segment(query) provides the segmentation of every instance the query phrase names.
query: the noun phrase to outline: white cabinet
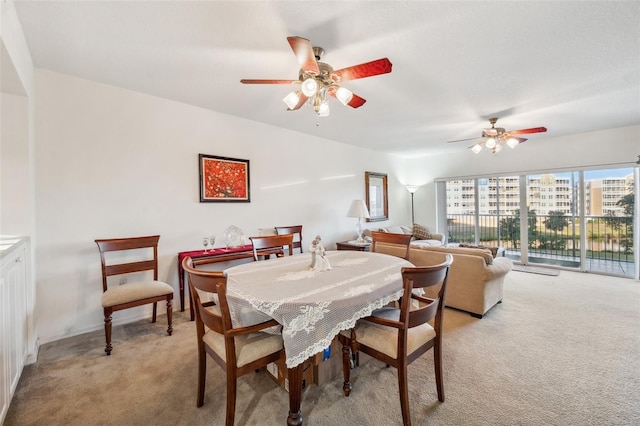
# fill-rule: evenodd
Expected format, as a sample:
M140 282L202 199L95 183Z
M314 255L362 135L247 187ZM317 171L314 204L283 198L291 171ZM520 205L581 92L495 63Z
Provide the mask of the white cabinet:
M27 270L28 266L27 247L25 240L19 240L8 247L6 245L2 251L0 282L0 424L4 421L12 396L16 389L27 356L28 338L27 315Z

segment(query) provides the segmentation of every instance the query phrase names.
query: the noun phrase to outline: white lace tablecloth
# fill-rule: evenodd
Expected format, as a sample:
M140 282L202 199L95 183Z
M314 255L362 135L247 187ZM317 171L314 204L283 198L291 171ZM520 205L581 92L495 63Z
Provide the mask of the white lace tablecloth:
M230 268L225 271L228 278L227 295L234 326L252 325L273 318L281 324L286 356L286 364L290 369L329 346L333 338L342 330L353 328L357 319L370 315L373 310L399 298L402 294L401 267L414 265L401 258L377 253L353 251L328 251L327 255L332 269L327 271L310 271L311 255L307 253L263 261L247 263Z

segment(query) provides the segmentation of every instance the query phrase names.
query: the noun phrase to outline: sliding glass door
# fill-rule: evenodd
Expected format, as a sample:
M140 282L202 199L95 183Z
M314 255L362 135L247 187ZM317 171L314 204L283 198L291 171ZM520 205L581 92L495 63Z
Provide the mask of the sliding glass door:
M464 243L505 247L507 256L517 262L549 265L566 268L634 277L637 273L638 256L637 252L638 236L633 234L638 221L634 212L637 205L638 169L632 167L603 170L572 171L511 176L482 177L443 181L440 188L446 190L446 197L439 198L439 217L446 217L448 243Z

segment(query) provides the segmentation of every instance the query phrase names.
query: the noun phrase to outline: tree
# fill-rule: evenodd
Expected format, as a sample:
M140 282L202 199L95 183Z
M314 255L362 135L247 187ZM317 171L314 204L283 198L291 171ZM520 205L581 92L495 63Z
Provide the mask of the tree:
M622 197L616 204L619 206L623 207L624 217L621 218L622 223L620 225L624 224L626 227L626 231L622 243L626 253L632 253L633 245L633 235L634 231L633 224L635 199L635 195L633 191L633 185L630 193Z
M512 243L513 248L517 249L520 242L520 210L515 210L512 217L506 217L500 220L500 235L504 236L506 240ZM527 207L528 238L529 239L528 246L529 248L533 248L538 234L536 227L537 223L537 215L535 210L530 210Z
M550 211L548 218L544 220L545 227L555 232L554 233L552 238L548 238L546 232L544 241L541 241L540 248L554 250L564 250L566 247L566 241L558 236L558 232L569 226L568 220L563 211Z

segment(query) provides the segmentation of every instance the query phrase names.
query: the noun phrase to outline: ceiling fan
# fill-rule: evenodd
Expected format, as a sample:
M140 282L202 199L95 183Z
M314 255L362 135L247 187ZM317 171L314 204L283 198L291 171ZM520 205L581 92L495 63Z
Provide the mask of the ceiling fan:
M362 106L367 101L339 84L343 82L388 73L392 71L392 64L388 59L384 58L337 70L333 69L329 64L320 61L325 49L319 47L314 47L308 39L296 36L291 36L287 39L301 67L299 71L297 80L243 79L239 81L244 84L297 84L301 88L290 93L282 100L287 104L287 111L299 110L306 103L313 107L318 116L327 116L330 112L326 96L331 96L339 100L342 104L355 108Z
M480 139L477 143L469 147L476 154L480 152L484 147L495 154L502 150L504 143L511 148L514 148L528 139L515 136L517 135L539 133L548 131L546 127L539 127L517 130L506 131L504 128L495 127L498 118L495 117L488 119L492 127L483 129L482 134L480 138L472 138L449 141L446 143L454 143L473 140Z

